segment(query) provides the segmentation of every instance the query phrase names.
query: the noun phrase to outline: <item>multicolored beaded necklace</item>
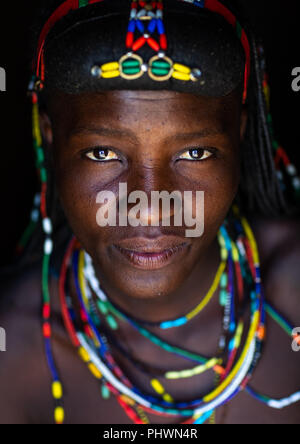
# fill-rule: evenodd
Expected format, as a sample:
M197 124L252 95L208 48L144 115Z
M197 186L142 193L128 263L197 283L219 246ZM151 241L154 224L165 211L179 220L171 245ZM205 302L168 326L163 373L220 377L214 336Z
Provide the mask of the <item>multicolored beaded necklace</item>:
M75 240L71 241L64 259L59 282L60 296L63 318L71 339L79 354L92 373L101 383L103 397L107 398L111 392L132 421L139 424L149 424L147 413L169 417L180 416L187 418L183 424L202 424L212 417L214 410L228 402L242 390L246 390L257 399L274 408L283 408L300 400L300 391L283 400L274 400L256 393L248 385L259 359L265 334L265 311L280 324L288 334L292 335L293 328L274 309L264 302L261 285L259 257L254 236L246 220L240 216L236 209L234 225L234 237L229 234L231 228L227 223L220 229L219 238L221 253L221 264L211 289L203 300L190 314L155 325L163 329L178 328L204 310L220 286L220 304L224 308L223 329L216 358L207 358L167 343L151 333L147 328L150 324L133 318L116 306L104 293L93 269L92 261L77 244ZM217 376L217 386L203 398L184 403L175 402L172 396L166 392L157 375L151 374L144 365L125 353L137 368L149 376L150 385L158 396L149 396L133 385L115 361L111 347L113 340L112 332L118 328L118 322L127 322L147 339L163 349L197 365L181 372L167 371L163 376L166 380L189 378L212 369ZM32 213L32 223L21 243L22 248L39 220L37 209L39 205L45 237L42 276L43 310L43 333L47 358L52 378L52 392L55 402L54 419L57 424L63 423L65 418L63 403L63 387L59 378L52 352L51 337L51 304L49 288L49 274L50 260L53 249L52 224L47 212L47 173L39 123L38 92L43 86L45 75L43 53L45 40L52 26L70 11L96 3L102 0L67 0L55 11L47 22L40 36L36 76L29 86L33 107L33 139L42 191L35 199L35 207ZM159 82L166 75L176 76L183 81L197 81L201 73L167 59L167 55L160 53L167 50L167 43L162 20L162 1L151 2L133 1L131 17L126 42L130 54L116 65L104 66L92 69L92 74L105 78L115 71L124 76L135 76L146 71ZM246 99L248 79L250 68L250 49L246 34L230 11L217 0L182 0L220 14L237 29L246 53L245 83L244 100ZM274 147L278 168L282 162L292 179L295 190L299 192L300 182L296 171L280 146L274 142ZM80 304L80 321L74 322L76 313L66 289L68 268L72 264L78 300ZM143 44L148 44L158 55L145 66L135 53ZM250 328L245 333L245 310L240 309L250 304ZM266 77L262 86L267 100L269 92ZM135 41L134 32L140 32L141 36ZM104 326L108 326L108 334L104 333ZM158 36L158 42L153 37L154 31ZM242 347L244 332L247 337ZM145 36L145 23L149 24ZM269 125L273 124L269 116ZM300 344L300 337L295 338ZM150 5L152 9L145 8Z
M61 299L65 323L73 343L76 347L80 356L87 364L91 372L97 379L101 380L103 397L107 397L109 392L113 393L130 418L137 424L150 423L146 419L145 413L160 414L166 416L186 416L190 418L182 424L191 423L200 424L205 422L212 414L214 409L226 403L247 386L260 356L261 348L265 333L265 306L270 311L270 306L264 304L261 292L259 264L256 245L249 225L243 220L242 225L248 237L243 238L241 232L236 243L232 242L224 226L220 232L220 243L230 248L228 255L229 262L233 250L235 262L239 262L242 274L247 273L249 281L254 278L251 294L251 322L245 346L235 364L235 360L239 350L244 329L243 312L236 325L233 310L235 292L229 265L227 277L222 279L227 282L228 298L224 312L224 331L230 336L225 342L228 346L228 355L226 367L221 365L225 362L219 358L208 359L198 356L189 356L182 353L181 356L192 361L197 358L202 360L202 364L193 369L189 369L181 372L169 372L164 375L164 379L174 379L189 378L202 373L212 368L219 377L220 382L213 392L199 400L188 403L175 403L172 396L166 392L161 382L150 374L150 384L161 399L141 393L138 388L133 386L116 363L110 349L110 343L100 327L101 323L95 302L92 297L92 293L88 288L85 270L85 253L76 247L76 240L72 241L64 260L62 276L60 283ZM69 262L73 263L75 282L81 309L80 314L83 329L78 329L73 322L74 312L70 298L66 299L65 288L65 279L67 267ZM289 405L299 400L300 392L284 400L276 401L257 394L249 387L248 392L260 400L271 406ZM102 311L106 316L110 311L121 320L126 320L142 334L144 329L115 309L112 304L108 304L106 312L102 307ZM156 339L155 344L169 352L179 354L184 351ZM104 318L113 331L117 326ZM138 369L149 375L143 366L137 365ZM245 266L248 260L250 265L248 271ZM103 305L103 291L101 297ZM91 268L89 262L87 269ZM225 234L225 239L221 233Z

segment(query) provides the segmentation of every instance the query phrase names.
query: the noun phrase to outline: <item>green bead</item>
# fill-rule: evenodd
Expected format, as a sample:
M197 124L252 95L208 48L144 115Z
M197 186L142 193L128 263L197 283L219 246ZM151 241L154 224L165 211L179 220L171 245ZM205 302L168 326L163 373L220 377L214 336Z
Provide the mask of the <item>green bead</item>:
M228 283L228 277L226 273L223 273L221 277L221 279L220 284L222 288L226 288Z
M152 63L152 68L165 69L167 69L168 71L172 68L171 67L170 63L169 63L165 61L161 61L157 60Z
M140 68L140 64L141 65L139 61L137 60L131 59L133 60L127 60L124 62L122 64L123 69L130 68Z
M47 173L45 169L44 168L40 170L41 181L42 183L46 183L47 181Z
M114 317L110 315L108 315L106 319L107 321L107 322L112 330L117 330L118 328L118 324Z
M100 300L97 304L99 309L103 315L107 315L108 313L108 309L106 304L101 301Z
M136 67L138 68L125 68L123 69L123 73L127 75L134 75L139 73L140 71L140 67Z
M106 385L104 384L102 384L101 390L102 398L106 400L108 400L110 397L110 392Z
M38 148L37 151L37 160L40 165L43 164L44 160L44 153L42 149L40 148Z
M223 307L225 307L227 302L228 296L228 292L225 290L221 290L220 293L220 305Z
M79 6L79 8L83 7L88 6L89 2L89 0L79 0L78 8Z
M170 70L158 68L153 68L152 66L152 73L157 76L161 76L161 77L165 76L169 74Z

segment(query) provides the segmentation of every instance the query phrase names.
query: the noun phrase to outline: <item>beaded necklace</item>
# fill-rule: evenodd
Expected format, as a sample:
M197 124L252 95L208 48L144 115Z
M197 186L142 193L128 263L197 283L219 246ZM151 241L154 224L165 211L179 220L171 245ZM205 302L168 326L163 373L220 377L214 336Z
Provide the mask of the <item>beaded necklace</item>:
M264 304L260 283L259 259L255 239L246 221L237 217L236 226L239 235L233 243L223 230L219 239L227 253L227 272L222 274L220 281L216 278L216 287L220 283L220 301L224 309L223 327L224 333L220 340L220 350L227 350L227 358L221 365L217 362L171 345L150 334L142 325L148 325L128 317L109 301L105 305L99 302L98 307L113 331L117 326L115 318L122 315L120 319L131 322L132 326L137 326L140 333L169 352L176 353L183 358L199 365L185 374L170 372L175 377L191 377L210 363L218 378L217 388L201 400L172 408L171 396L164 389L157 379L152 380L152 386L163 400L147 398L134 387L115 363L109 347L109 340L99 332L95 323L97 319L96 306L92 311L92 300L89 296L88 276L80 271L76 285L78 295L83 294L80 314L83 325L82 332L73 322L75 313L65 292L66 275L76 242L72 241L67 250L63 264L59 283L62 314L71 339L79 354L95 377L101 381L102 392L104 399L111 392L129 417L136 423L149 423L145 413L153 413L165 416L178 414L191 417L183 423L201 424L212 416L214 409L228 401L243 389L259 400L274 408L283 408L300 400L300 392L282 400L274 400L258 394L250 388L248 384L259 358L265 333L265 310L291 336L291 326L272 307ZM46 198L47 192L47 173L39 123L38 93L42 88L45 75L43 53L46 36L54 24L71 10L87 6L99 2L94 0L67 0L54 12L44 27L39 41L37 71L29 86L33 109L33 138L37 161L37 167L41 184L41 192L36 197L30 225L20 244L22 250L39 220L37 209L39 205L43 229L45 234L43 264L42 268L43 320L43 334L48 365L52 376L52 392L55 403L54 416L55 422L59 424L64 422L63 389L53 357L51 342L52 335L50 322L51 312L49 285L49 274L50 258L53 250L52 231L52 224L48 214ZM230 11L219 2L214 0L184 0L200 7L205 7L220 14L235 27L244 46L247 60L245 82L249 77L250 49L246 34ZM283 177L280 168L283 163L297 195L299 195L300 183L296 170L279 144L274 139L273 143L279 178L283 183ZM236 281L238 297L241 304L246 302L246 294L251 301L251 324L245 345L238 358L244 324L240 315L235 312L234 281ZM183 80L185 75L191 75L191 71L186 72L187 67L171 66ZM263 80L262 88L268 105L269 88L266 75ZM173 320L161 325L170 328L178 327L181 321L187 322L186 316L184 321ZM272 119L269 113L268 124L272 134ZM164 35L162 28L158 28L159 36ZM244 101L247 93L247 84L245 84ZM125 70L137 67L122 66ZM155 65L154 69L167 69ZM163 36L160 45L165 45ZM250 290L254 282L255 288Z
M147 396L142 398L137 388L132 392L131 385L125 384L116 378L113 372L115 369L115 364L111 355L107 362L107 344L103 340L102 335L96 332L97 340L104 345L103 349L93 348L92 340L92 336L76 330L73 325L73 336L75 331L76 342L78 347L82 350L82 346L89 357L88 363L92 362L103 376L104 374L109 383L108 387L114 386L120 396L124 395L139 404L139 407L150 409L151 412L157 412L171 415L192 416L196 421L200 420L200 415L209 412L210 417L212 408L221 403L221 405L236 392L241 378L243 379L246 371L250 369L252 361L249 356L255 357L256 345L255 333L257 328L261 328L262 326L259 320L263 318L261 311L263 303L252 304L252 326L250 329L246 346L242 353L241 357L233 370L232 374L225 375L222 384L214 391L209 395L200 400L197 400L191 403L185 403L173 404L171 408L166 406L171 398L165 391L162 385L156 380L151 381L153 387L165 397L165 402L156 403L159 401ZM231 343L231 347L238 347L242 330L240 323L234 342ZM90 318L88 314L84 309L81 313L83 321ZM83 298L84 297L80 296L81 309L85 308ZM69 314L66 324L69 324L71 318ZM122 376L122 371L118 368L118 374ZM78 263L78 257L75 256L75 264ZM95 327L91 322L93 332L95 332ZM229 238L228 236L227 241L228 246ZM184 375L187 377L192 375Z

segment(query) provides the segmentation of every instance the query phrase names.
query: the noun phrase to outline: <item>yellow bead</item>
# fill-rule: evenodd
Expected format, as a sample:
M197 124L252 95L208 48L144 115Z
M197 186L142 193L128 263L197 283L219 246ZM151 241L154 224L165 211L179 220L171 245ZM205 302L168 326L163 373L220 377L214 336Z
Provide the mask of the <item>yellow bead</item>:
M116 71L103 72L102 74L102 78L106 79L115 78L120 76L120 71L118 70L114 70Z
M176 63L173 65L174 71L177 71L184 74L189 74L191 73L191 69L188 67L184 65L177 63Z
M227 249L222 247L221 250L221 257L222 261L226 261L228 257L228 251L226 250Z
M165 390L159 381L155 379L154 378L151 382L151 384L154 389L157 393L162 395L163 394L165 393Z
M80 356L84 362L88 362L90 361L90 357L87 351L82 347L80 347L78 351L78 352Z
M190 74L187 74L179 72L174 71L172 75L173 77L174 78L178 80L185 81L190 81L191 79Z
M130 398L129 397L125 395L121 395L121 397L120 398L127 404L131 406L134 406L135 405L135 401Z
M52 384L52 393L54 398L57 399L61 399L63 395L63 391L61 383L57 381Z
M174 400L171 395L167 394L166 393L163 397L163 400L170 403L174 403Z
M89 363L91 364L88 364L88 366L91 372L97 379L101 379L102 378L102 374L93 363Z
M61 407L56 407L54 413L54 417L56 424L61 424L64 422L65 412L64 414L64 409Z
M107 63L101 66L102 73L103 72L114 71L119 70L119 63L117 62L110 62L112 63Z
M234 262L238 262L239 260L239 254L237 249L235 245L233 243L232 246L232 255Z

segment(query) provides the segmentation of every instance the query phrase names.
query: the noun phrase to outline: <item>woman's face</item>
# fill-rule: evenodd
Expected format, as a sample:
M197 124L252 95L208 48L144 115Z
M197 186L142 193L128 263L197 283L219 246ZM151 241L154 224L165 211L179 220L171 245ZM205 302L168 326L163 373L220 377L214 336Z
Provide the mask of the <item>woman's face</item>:
M100 277L108 286L132 298L147 299L168 295L178 290L197 265L198 261L210 252L219 228L224 220L238 189L240 157L239 150L243 118L239 94L234 93L224 98L204 98L186 94L170 92L117 91L104 93L89 93L77 95L56 94L49 104L50 126L44 126L45 135L53 149L55 175L62 205L73 232L93 259ZM204 191L204 234L199 237L186 237L186 225L174 226L174 206L171 205L171 226L151 226L152 218L161 219L162 213L137 214L150 226L99 226L97 216L101 204L97 203L97 197L100 191L111 191L118 197L120 183L126 183L128 192L143 191L151 203L151 191L181 192L190 191L193 197L192 214L196 212L196 191ZM129 203L128 211L137 204Z

